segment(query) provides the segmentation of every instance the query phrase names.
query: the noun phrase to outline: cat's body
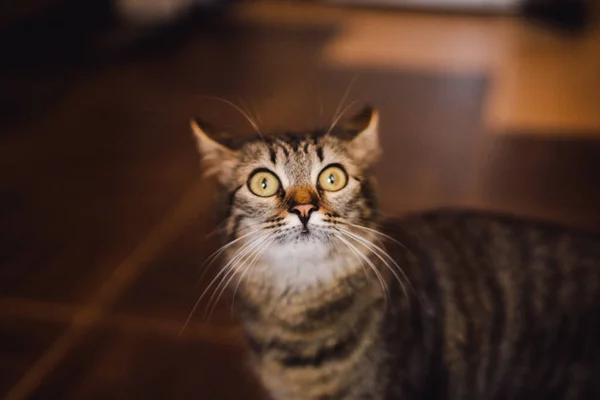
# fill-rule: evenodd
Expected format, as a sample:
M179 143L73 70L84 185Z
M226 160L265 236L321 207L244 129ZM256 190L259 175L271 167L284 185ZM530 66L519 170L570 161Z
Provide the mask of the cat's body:
M258 355L257 365L264 381L279 398L314 399L328 398L425 399L595 399L600 397L600 238L551 225L496 215L448 210L428 213L390 222L389 229L382 229L404 245L385 240L387 252L401 265L411 284L403 289L390 275L386 275L391 299L388 305L377 281L367 282L362 271L351 281L318 288L312 293L286 297L290 304L266 297L249 300L253 295L242 295L242 312L251 346Z
M403 222L403 234L396 235L414 254L415 258L395 255L404 264L420 300L410 309L415 313L400 311L389 326L387 346L395 356L394 372L409 371L416 375L403 381L396 374L392 388L393 398L501 399L585 399L600 398L600 327L600 237L554 225L486 213L462 212L431 212Z
M380 224L368 169L376 155L376 114L362 114L363 125L350 135L321 133L292 138L254 141L232 151L211 140L196 126L202 152L209 162L218 158L217 175L230 200L227 214L228 260L223 276L236 289L236 300L261 381L274 399L600 399L600 237L547 224L482 213L448 211L427 213Z

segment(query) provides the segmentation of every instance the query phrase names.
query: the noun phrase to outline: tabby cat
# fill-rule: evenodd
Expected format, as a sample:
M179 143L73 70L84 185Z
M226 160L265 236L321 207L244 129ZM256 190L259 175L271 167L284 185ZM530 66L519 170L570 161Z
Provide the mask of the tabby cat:
M481 212L443 210L408 216L398 221L383 221L378 212L371 170L379 155L378 113L368 107L343 126L326 131L255 138L236 145L200 121L192 124L207 171L218 178L227 207L224 249L227 262L220 271L220 282L236 290L236 303L260 379L273 399L600 399L600 237L546 223Z

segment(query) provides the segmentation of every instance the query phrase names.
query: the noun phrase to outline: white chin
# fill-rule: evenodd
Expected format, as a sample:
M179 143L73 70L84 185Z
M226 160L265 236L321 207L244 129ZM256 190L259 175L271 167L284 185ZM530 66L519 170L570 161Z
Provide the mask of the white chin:
M322 239L312 233L308 233L286 241L273 244L264 252L262 267L267 279L272 280L274 285L282 288L295 287L300 288L333 281L339 273L343 263L336 255L337 250L330 241Z

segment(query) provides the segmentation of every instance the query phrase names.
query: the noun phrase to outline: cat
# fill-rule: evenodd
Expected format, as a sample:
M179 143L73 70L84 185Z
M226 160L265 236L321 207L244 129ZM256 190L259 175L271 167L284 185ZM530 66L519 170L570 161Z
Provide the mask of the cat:
M237 144L202 121L191 122L207 174L216 177L225 207L225 264L219 275L235 292L235 301L259 379L273 399L600 399L600 236L548 223L480 211L442 209L413 214L394 220L385 220L378 209L373 170L381 152L379 137L379 113L369 106L345 123L328 131L253 138Z

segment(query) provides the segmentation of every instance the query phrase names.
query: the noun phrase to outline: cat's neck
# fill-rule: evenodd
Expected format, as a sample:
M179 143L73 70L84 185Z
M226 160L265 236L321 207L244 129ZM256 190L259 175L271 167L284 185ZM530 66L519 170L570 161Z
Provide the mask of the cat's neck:
M340 374L334 378L340 386L357 365L366 366L372 364L373 371L378 368L378 359L367 356L381 350L380 327L385 314L384 296L376 279L369 279L362 269L358 268L350 274L309 286L289 286L287 292L263 282L253 281L242 284L238 292L240 313L248 345L252 349L261 380L274 398L323 398L323 394L307 396L307 390L318 393L322 384L319 374L314 372L334 362ZM312 372L297 379L293 373L300 368ZM367 377L362 385L370 390L374 380Z
M314 326L316 322L340 325L338 319L344 319L346 311L367 306L382 299L384 295L380 285L375 276L365 272L360 264L355 268L346 265L347 269L343 269L337 264L345 262L358 262L353 258L341 257L325 261L337 265L311 264L302 264L297 260L290 260L284 265L256 265L257 273L252 277L243 280L238 289L238 295L243 305L242 319L248 318L253 322L281 324L290 327L307 327ZM263 275L267 269L271 271L288 268L285 275L267 277ZM305 268L309 271L298 271L295 276L292 268ZM319 268L328 269L329 274L320 274ZM311 279L310 274L319 276L320 280ZM331 274L332 269L338 274Z

